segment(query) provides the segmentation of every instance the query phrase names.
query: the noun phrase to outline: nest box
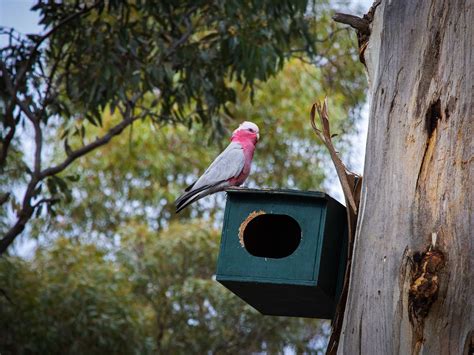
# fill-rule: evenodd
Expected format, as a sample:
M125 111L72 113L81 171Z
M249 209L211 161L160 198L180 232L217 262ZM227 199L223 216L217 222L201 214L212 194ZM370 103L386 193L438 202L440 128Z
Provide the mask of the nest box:
M216 280L263 314L268 315L332 318L340 295L346 262L347 222L345 207L325 193L288 190L272 190L238 189L228 190Z

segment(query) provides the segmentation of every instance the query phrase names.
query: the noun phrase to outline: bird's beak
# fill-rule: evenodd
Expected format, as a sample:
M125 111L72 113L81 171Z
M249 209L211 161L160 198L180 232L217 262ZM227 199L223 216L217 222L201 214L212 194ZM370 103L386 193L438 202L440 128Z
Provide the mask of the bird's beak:
M260 136L258 132L257 134L257 140L261 139L260 138Z

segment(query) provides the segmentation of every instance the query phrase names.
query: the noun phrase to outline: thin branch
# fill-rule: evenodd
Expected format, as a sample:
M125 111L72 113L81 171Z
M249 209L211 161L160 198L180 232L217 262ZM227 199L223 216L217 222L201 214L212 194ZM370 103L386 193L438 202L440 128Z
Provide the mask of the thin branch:
M58 198L45 198L41 199L31 206L35 209L41 205L45 203L56 203L60 201L60 199Z
M311 113L311 124L313 129L316 134L323 142L326 146L334 163L344 194L353 211L357 214L357 206L354 200L352 189L347 178L347 174L348 172L338 155L332 143L327 108L327 97L323 104L315 103L312 108ZM315 122L315 110L317 110L321 121L323 130L319 130Z
M43 141L43 137L40 125L40 121L38 117L33 121L32 122L34 127L35 135L35 145L34 168L33 172L34 176L39 176L39 174L41 170L41 158Z
M10 304L15 305L15 304L9 296L8 294L5 290L0 288L0 294L2 294L9 303L10 301Z
M2 147L0 155L0 171L2 171L5 165L8 152L10 144L15 134L16 130L16 126L14 125L9 127L11 128L10 129L7 134L2 140Z
M186 27L187 27L186 31L181 37L181 38L176 41L167 52L165 56L164 57L166 58L175 53L176 49L183 44L189 39L193 32L194 27L193 26L191 22L188 18L185 19Z
M359 205L362 179L362 177L347 170L337 154L332 143L327 106L327 97L323 104L315 103L312 108L310 116L312 128L316 134L323 142L329 151L337 172L343 191L347 206L348 232L348 242L346 262L346 267L344 271L344 280L343 285L332 323L332 332L328 343L327 354L335 354L339 342L347 299L353 251L357 221L357 209ZM321 122L322 130L318 128L315 121L315 113L317 111Z
M34 196L34 192L38 183L45 178L59 173L68 167L74 161L95 149L108 143L114 136L118 135L128 126L138 119L142 117L141 115L133 116L133 109L140 94L136 94L126 105L126 109L123 112L123 117L122 121L110 129L105 135L86 145L74 151L61 163L53 167L48 168L38 173L34 173L25 193L20 211L18 213L18 218L14 225L11 227L0 241L0 255L4 253L8 247L23 230L36 209L40 205L37 203L31 206L31 200Z
M50 30L46 33L40 37L38 41L32 50L30 54L29 59L25 68L25 72L31 66L33 57L39 49L42 43L52 35L66 24L71 21L89 12L93 9L97 7L103 1L101 0L95 2L92 6L86 7L80 11L72 14L68 16L62 20Z
M4 168L6 161L10 144L15 135L16 129L16 125L13 116L14 104L14 100L12 99L7 108L4 116L5 118L5 123L4 127L10 127L10 129L4 138L2 138L2 149L0 155L0 170ZM5 65L3 61L0 59L0 67L5 84L5 86L8 91L13 90L13 84L11 80Z
M135 121L141 117L139 116L133 116L131 111L132 109L132 105L128 103L127 108L124 112L124 117L122 121L118 124L111 128L105 135L86 145L76 150L71 152L65 160L61 163L55 166L48 168L44 170L40 173L40 179L57 174L62 171L66 168L77 159L81 157L95 149L106 144L115 136L120 134L124 129Z
M334 36L340 32L346 31L350 30L346 28L337 28L337 29L333 31L324 38L315 40L315 42L319 43L323 43L333 39Z
M34 174L38 175L41 169L41 156L43 139L42 136L42 132L40 126L40 117L33 113L25 102L25 101L21 100L16 97L16 93L11 85L7 85L7 89L12 96L12 100L16 102L20 108L22 112L24 112L27 117L32 123L34 128L35 134L35 146L36 146L34 162ZM6 81L10 81L7 78Z
M0 196L0 206L7 202L10 196L10 193L8 192Z
M56 166L43 170L37 178L34 174L28 186L23 201L21 209L18 213L18 218L14 225L11 227L0 241L0 255L4 253L8 247L14 240L24 229L27 223L33 214L38 204L31 206L31 200L38 182L49 176L54 175L62 171L78 158L99 147L106 144L115 136L119 134L129 125L139 118L130 116L124 119L118 124L109 130L107 134L91 143L77 150L72 152L70 156L62 163Z
M20 85L23 80L24 76L27 72L33 63L32 62L42 43L52 35L66 24L71 21L78 17L87 13L98 6L104 0L100 0L95 2L92 6L86 7L80 11L70 15L62 20L55 26L50 30L39 38L29 55L28 60L25 65L23 65L20 67L16 76L15 85L11 81L12 84L10 88L6 87L8 88L11 94L12 98L12 105L16 99L16 95ZM6 77L8 74L4 62L0 60L0 64L2 67L3 76ZM0 163L2 162L0 159ZM3 157L3 151L2 154Z
M13 241L16 237L18 235L23 231L27 222L31 217L33 213L33 209L29 206L25 207L23 206L20 214L18 219L12 227L11 227L0 241L0 255L2 255Z
M51 70L47 80L47 88L46 88L42 104L41 110L38 116L38 117L40 121L43 115L46 110L46 107L49 105L50 101L51 90L53 86L54 77L59 66L60 59L64 45L62 45L60 50L59 51Z
M14 105L16 102L20 108L33 123L36 119L36 116L29 108L27 104L23 101L18 99L17 95L17 89L15 88L4 63L4 62L0 60L0 68L2 71L2 75L4 78L5 85L7 90L11 96L11 105Z

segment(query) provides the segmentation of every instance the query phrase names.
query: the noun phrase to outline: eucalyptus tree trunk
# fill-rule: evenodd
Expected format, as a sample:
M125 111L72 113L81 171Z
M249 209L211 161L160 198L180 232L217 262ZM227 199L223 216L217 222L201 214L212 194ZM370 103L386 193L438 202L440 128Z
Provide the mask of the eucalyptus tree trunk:
M474 97L474 0L434 0L428 1L382 0L373 17L368 45L363 54L369 75L370 113L365 168L348 299L338 350L339 354L468 354L474 352L473 227L473 138L472 134Z

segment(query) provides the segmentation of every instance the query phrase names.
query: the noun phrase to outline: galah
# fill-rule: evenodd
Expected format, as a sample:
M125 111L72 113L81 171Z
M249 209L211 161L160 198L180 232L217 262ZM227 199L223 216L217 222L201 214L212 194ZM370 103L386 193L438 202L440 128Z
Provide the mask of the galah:
M190 204L206 196L225 189L232 186L240 186L247 178L249 174L256 144L259 139L259 129L257 125L251 122L245 121L234 131L231 138L231 142L227 147L212 163L203 174L192 184L186 188L184 193L175 201L177 213Z

